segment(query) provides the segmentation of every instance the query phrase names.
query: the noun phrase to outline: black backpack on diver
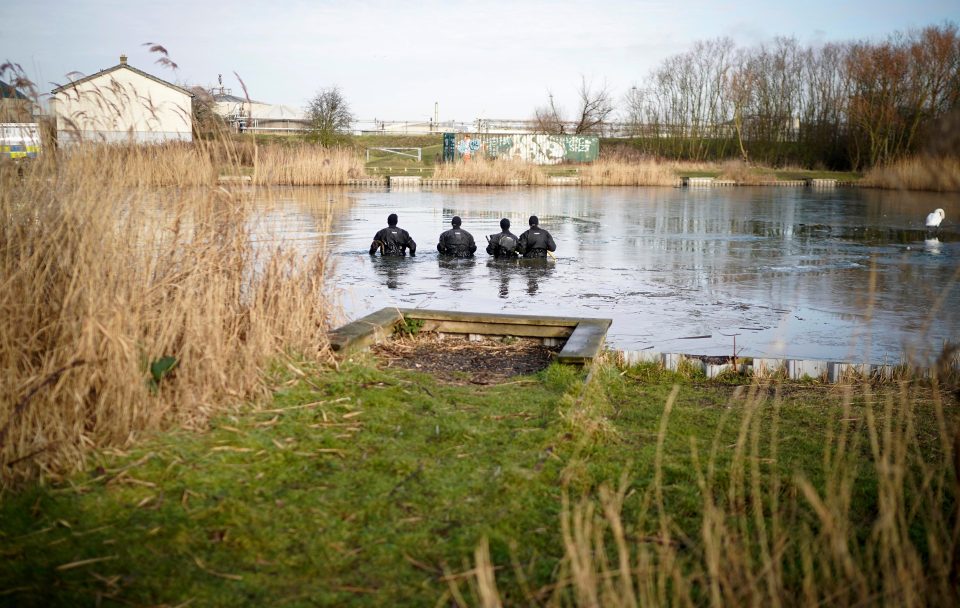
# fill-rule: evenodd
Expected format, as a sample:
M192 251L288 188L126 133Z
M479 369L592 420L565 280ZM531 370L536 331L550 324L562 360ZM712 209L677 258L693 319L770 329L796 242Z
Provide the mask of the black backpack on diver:
M515 257L517 254L517 247L518 243L517 238L510 234L498 233L489 236L488 240L491 245L491 253L498 257Z
M509 234L504 234L500 236L497 244L503 253L512 254L516 252L517 243L517 239Z

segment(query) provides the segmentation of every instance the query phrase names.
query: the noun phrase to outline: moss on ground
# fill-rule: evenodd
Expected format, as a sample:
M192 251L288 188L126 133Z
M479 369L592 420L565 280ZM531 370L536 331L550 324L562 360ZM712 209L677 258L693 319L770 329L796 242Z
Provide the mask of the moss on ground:
M447 592L450 580L471 569L473 550L487 536L499 588L506 604L527 604L542 599L556 579L563 551L559 520L562 492L589 496L602 482L617 482L626 471L632 488L625 505L625 523L637 526L654 464L663 409L675 385L680 386L664 437L663 500L677 526L695 545L703 508L690 448L694 440L704 456L715 446L719 484L733 455L748 392L761 390L777 396L780 443L778 460L764 465L764 476L786 478L798 471L819 484L826 429L840 414L843 391L822 385L734 386L698 381L650 366L628 368L600 367L585 390L581 370L554 365L537 375L494 386L444 385L421 373L378 369L370 358L359 358L332 371L276 378L280 389L268 403L219 417L206 432L172 431L144 439L126 453L100 454L87 471L62 485L35 487L4 496L0 510L0 605L33 606L123 605L270 606L345 605L435 605ZM858 480L866 497L873 481L868 473ZM759 409L768 430L775 408ZM867 497L854 510L875 508ZM917 416L918 424L934 424L931 417ZM930 400L919 396L919 409L928 408Z

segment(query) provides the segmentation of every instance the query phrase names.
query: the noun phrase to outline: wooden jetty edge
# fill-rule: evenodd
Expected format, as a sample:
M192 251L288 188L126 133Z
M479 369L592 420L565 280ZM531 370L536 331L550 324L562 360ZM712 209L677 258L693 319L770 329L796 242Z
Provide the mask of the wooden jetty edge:
M577 365L589 365L602 351L607 331L612 323L611 319L467 312L387 307L345 325L333 331L330 336L331 346L336 353L343 354L366 348L389 337L393 332L396 325L407 319L423 321L422 330L473 336L508 336L541 338L546 342L565 339L565 345L556 359L561 363Z

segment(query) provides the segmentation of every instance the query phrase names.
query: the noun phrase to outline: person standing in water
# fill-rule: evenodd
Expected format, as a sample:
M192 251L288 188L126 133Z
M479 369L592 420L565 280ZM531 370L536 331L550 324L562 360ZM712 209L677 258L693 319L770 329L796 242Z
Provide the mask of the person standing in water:
M409 248L411 256L415 256L416 244L407 231L397 226L398 220L398 216L392 213L388 217L388 227L378 231L374 237L369 250L369 255L375 255L378 249L382 256L396 256L401 257L406 255L406 249Z
M518 243L518 249L524 258L546 258L549 252L554 252L556 249L556 245L549 232L539 227L539 221L536 215L532 215L529 219L529 229L520 235Z
M488 243L486 250L488 254L492 255L497 259L516 259L518 255L517 249L518 243L518 237L510 232L510 220L506 218L500 219L501 232L487 237Z
M462 221L459 216L454 216L451 221L452 229L445 231L440 235L437 249L440 254L453 256L459 258L465 258L472 257L477 248L473 236L468 232L460 228Z

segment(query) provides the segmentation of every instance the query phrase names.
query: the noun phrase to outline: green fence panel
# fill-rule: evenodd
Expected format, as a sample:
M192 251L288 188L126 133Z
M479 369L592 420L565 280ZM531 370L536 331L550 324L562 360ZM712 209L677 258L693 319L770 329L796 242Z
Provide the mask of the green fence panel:
M443 162L453 162L456 158L456 133L443 133Z

